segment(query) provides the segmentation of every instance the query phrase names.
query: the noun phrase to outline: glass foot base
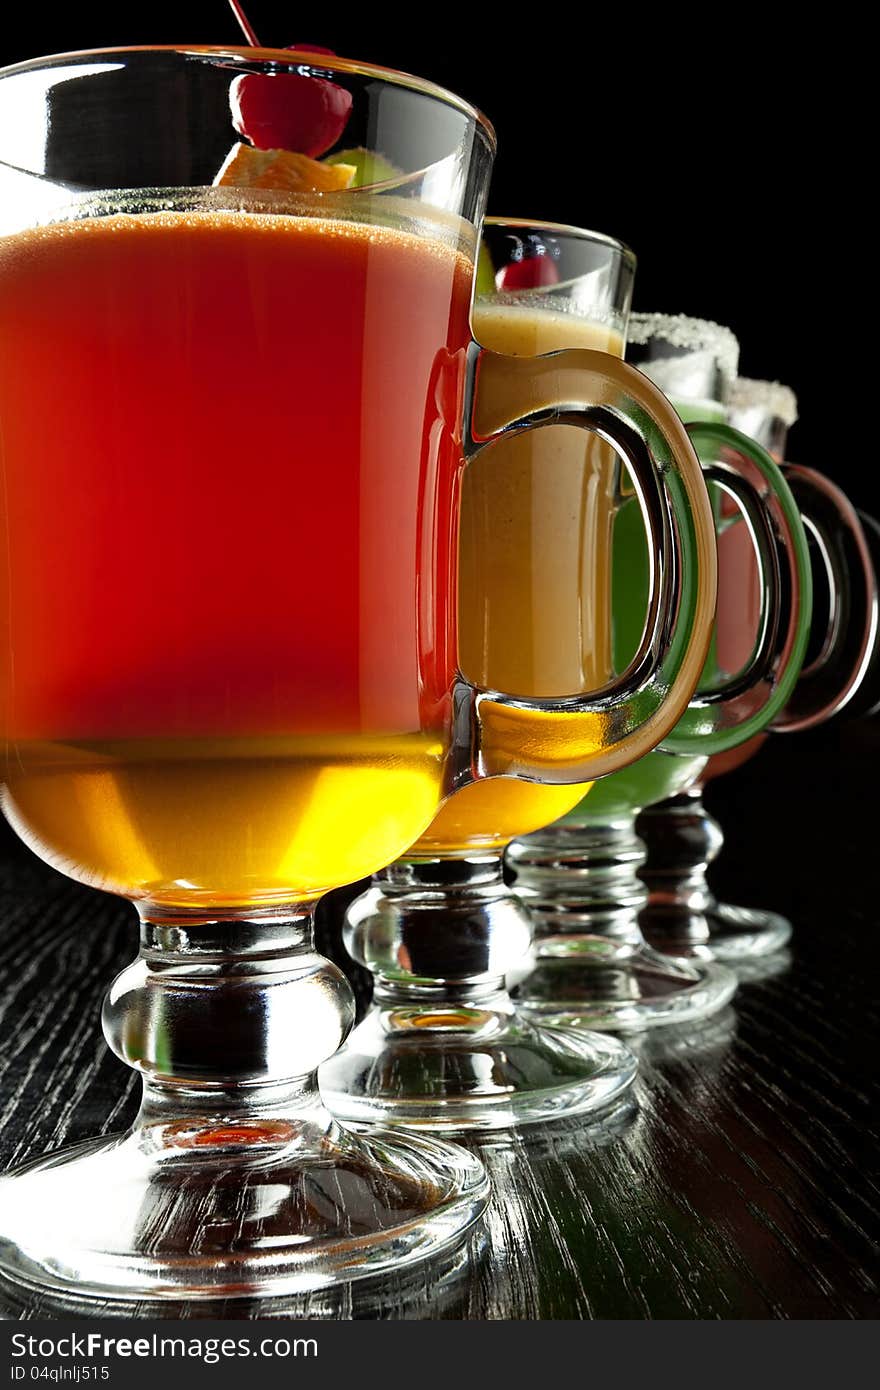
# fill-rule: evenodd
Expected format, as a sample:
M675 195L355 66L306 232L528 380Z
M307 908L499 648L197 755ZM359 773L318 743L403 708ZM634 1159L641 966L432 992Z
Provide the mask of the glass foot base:
M692 1023L718 1012L732 997L738 983L733 971L705 959L669 957L643 944L594 935L566 936L539 942L541 953L534 970L518 991L517 1004L532 1018L551 1025L588 1030L638 1030L674 1024ZM554 940L559 942L559 954L552 954Z
M791 923L783 916L767 910L759 910L719 903L714 905L705 915L709 931L708 950L714 959L735 963L750 958L772 954L782 948L790 939L792 932Z
M137 1128L122 1138L94 1141L43 1158L0 1180L0 1269L13 1283L42 1291L127 1299L223 1299L294 1294L352 1280L418 1262L453 1245L486 1207L489 1183L477 1157L442 1141L399 1134L357 1135L338 1126L318 1104L307 1117L164 1123Z
M456 1316L488 1252L489 1244L484 1222L477 1222L465 1236L428 1260L395 1267L393 1278L387 1270L367 1277L282 1296L263 1297L244 1295L200 1301L184 1297L143 1299L115 1297L111 1300L80 1296L78 1292L28 1288L21 1282L13 1283L0 1271L0 1320L139 1319L144 1318L181 1321L196 1318L243 1321L256 1320L417 1320L425 1315L425 1288L430 1287L431 1317ZM480 1157L485 1162L485 1152L481 1146Z
M683 1062L698 1062L698 1073L679 1071L676 1082L690 1090L696 1085L704 1085L707 1079L718 1074L735 1038L737 1025L736 1010L731 1006L726 1006L710 1017L693 1022L656 1029L648 1029L630 1036L629 1040L639 1059L640 1065L655 1066L668 1066Z
M630 1050L615 1039L538 1025L517 1013L452 1005L441 1012L376 1006L353 1032L344 1048L320 1069L321 1094L332 1111L344 1119L451 1132L508 1128L596 1110L609 1104L632 1084L638 1065Z

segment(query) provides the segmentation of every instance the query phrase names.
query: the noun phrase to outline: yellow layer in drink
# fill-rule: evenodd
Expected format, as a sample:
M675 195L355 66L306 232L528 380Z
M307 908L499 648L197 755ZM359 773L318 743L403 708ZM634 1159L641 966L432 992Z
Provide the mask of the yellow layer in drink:
M386 865L429 818L441 795L445 749L436 734L186 739L139 738L93 741L23 741L9 747L2 808L21 837L60 871L87 884L164 906L260 907L308 899Z

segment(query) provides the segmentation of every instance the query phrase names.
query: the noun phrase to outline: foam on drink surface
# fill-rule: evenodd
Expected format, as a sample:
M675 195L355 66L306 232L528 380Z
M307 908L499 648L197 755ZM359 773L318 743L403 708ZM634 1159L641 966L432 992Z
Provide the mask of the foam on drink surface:
M542 297L510 294L477 300L474 305L473 320L475 336L480 343L492 350L514 356L533 356L566 348L586 348L604 351L619 358L623 353L623 338L617 327L584 316L565 296Z

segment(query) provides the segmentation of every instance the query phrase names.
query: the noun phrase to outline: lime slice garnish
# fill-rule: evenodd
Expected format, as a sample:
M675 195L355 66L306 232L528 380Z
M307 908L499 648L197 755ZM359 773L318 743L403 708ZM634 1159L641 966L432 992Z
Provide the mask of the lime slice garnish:
M404 180L407 176L402 171L381 155L362 147L354 148L338 151L327 157L323 162L331 165L342 164L355 167L355 174L348 187L362 187Z

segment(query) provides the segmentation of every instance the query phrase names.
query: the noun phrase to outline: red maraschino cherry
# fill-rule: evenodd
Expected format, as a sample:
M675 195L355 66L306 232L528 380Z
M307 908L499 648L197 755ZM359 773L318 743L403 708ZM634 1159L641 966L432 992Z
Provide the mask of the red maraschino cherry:
M230 89L230 103L233 124L237 132L258 149L282 149L299 152L316 159L338 142L350 118L353 100L351 93L331 81L296 73L246 74L235 78Z
M230 86L230 106L235 130L259 150L282 149L317 158L338 142L350 118L353 101L351 93L331 81L301 73L251 74L236 77ZM258 45L257 37L238 0L229 1L250 45ZM311 53L332 55L332 50L311 44L300 46Z
M509 262L496 273L496 288L500 291L530 290L558 284L560 277L555 261L547 252L529 256Z

